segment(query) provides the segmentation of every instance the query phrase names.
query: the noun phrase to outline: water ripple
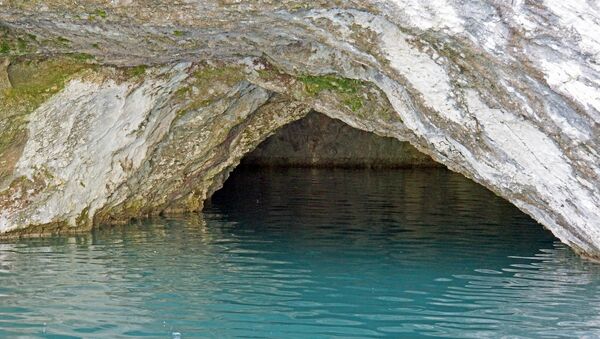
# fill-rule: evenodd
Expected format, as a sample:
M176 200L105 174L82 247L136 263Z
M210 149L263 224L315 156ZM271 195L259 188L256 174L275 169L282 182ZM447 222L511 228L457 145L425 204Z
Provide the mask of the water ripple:
M443 170L398 171L290 170L286 171L238 171L208 205L203 215L145 220L122 227L107 227L88 235L24 240L0 245L0 337L78 337L251 338L410 337L431 336L463 338L509 337L522 338L600 337L600 267L581 260L545 230L515 208L470 181Z

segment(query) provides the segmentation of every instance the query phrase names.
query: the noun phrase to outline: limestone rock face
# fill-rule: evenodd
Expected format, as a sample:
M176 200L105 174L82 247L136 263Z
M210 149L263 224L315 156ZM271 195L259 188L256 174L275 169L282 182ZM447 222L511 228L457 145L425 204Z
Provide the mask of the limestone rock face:
M401 0L371 1L234 1L200 0L178 1L135 0L131 1L86 0L77 2L61 0L36 1L2 0L0 4L0 54L11 59L8 74L12 87L3 89L0 107L0 231L41 233L57 229L86 228L103 221L115 221L162 211L197 210L245 154L281 126L298 119L312 109L366 131L406 141L444 165L495 191L547 227L561 240L583 255L600 259L600 34L600 7L591 1ZM41 70L36 78L25 72L32 63Z

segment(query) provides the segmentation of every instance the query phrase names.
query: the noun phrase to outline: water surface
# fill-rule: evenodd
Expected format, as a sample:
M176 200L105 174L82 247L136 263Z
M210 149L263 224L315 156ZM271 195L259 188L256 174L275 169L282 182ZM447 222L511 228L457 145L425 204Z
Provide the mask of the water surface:
M305 338L336 337L409 337L430 336L453 337L600 337L600 266L579 259L547 231L511 205L464 178L441 169L380 171L358 170L266 170L238 169L201 215L145 220L122 227L103 228L88 235L25 240L0 245L0 337L117 337L210 338L239 337Z

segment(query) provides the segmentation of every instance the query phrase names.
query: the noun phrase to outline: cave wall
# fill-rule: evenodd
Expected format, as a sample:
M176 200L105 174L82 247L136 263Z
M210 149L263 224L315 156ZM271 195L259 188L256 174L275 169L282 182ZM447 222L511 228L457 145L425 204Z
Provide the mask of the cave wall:
M32 1L6 0L0 2L0 55L9 59L8 73L12 83L0 92L0 232L28 232L34 234L57 230L85 229L97 224L168 211L197 210L245 154L280 127L313 109L361 130L406 141L436 161L480 183L535 218L579 254L600 259L600 73L599 8L590 1L403 0L296 1L238 1L202 0L181 2L84 0L76 3L64 0ZM268 107L285 107L281 116ZM146 182L173 184L152 186Z
M382 137L375 134L353 128L338 120L316 112L311 112L306 117L291 123L283 127L243 158L241 164L248 166L315 167L374 168L401 168L424 167L438 167L442 165L435 162L427 155L420 152L407 142L403 142L391 137Z

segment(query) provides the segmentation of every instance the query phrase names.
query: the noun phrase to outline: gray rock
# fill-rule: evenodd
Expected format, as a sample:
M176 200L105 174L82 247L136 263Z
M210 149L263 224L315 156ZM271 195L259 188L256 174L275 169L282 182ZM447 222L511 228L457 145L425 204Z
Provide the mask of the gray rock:
M600 259L600 89L600 9L591 1L477 1L471 0L303 1L82 1L78 7L67 1L0 1L0 23L14 35L35 36L23 48L11 49L10 55L16 63L42 55L54 60L66 54L85 65L56 80L33 85L24 80L24 89L0 100L0 151L3 161L0 166L0 231L38 233L76 227L81 229L106 220L116 221L159 211L196 210L221 183L240 158L280 126L298 119L312 108L356 128L408 142L431 158L491 189L549 228L558 238L582 255ZM72 63L56 63L48 69L74 70ZM151 65L124 70L114 67Z

